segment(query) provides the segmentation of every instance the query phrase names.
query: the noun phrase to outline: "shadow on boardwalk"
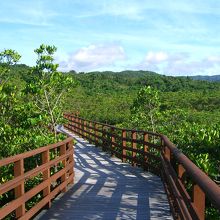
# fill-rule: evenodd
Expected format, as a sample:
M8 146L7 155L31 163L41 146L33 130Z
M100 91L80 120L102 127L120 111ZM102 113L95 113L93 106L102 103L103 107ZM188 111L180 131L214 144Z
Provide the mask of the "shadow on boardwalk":
M82 139L75 137L77 141L75 148L75 183L65 194L59 197L52 203L52 208L41 213L36 219L75 219L79 220L84 219L94 220L99 219L155 219L172 219L169 210L169 206L162 183L158 177L150 173L144 172L139 168L131 167L129 164L123 163L117 158L111 158L105 153L98 148L90 145Z

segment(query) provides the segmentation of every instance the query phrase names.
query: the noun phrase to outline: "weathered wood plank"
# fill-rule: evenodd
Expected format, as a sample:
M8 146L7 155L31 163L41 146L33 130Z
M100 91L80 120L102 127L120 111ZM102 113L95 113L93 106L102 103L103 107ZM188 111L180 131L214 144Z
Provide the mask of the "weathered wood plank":
M57 198L53 203L51 208L43 214L39 215L36 219L89 219L89 220L96 219L156 219L172 219L169 209L169 206L165 192L160 178L150 173L142 171L140 168L130 166L129 164L123 163L118 158L111 158L105 153L98 148L91 145L82 139L74 136L78 142L75 147L75 182L73 187L61 197Z

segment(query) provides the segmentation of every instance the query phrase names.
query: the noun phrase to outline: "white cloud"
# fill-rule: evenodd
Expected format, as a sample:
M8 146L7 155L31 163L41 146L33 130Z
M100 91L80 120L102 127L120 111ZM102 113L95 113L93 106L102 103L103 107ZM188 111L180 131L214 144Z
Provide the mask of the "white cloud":
M160 52L155 52L157 53L153 52L149 52L146 56L146 59L145 59L147 63L158 63L166 61L168 58L168 54L162 51Z
M210 56L203 58L195 60L192 60L188 53L169 53L162 51L159 52L148 52L146 56L142 62L138 65L137 64L136 69L143 69L147 70L156 71L163 74L176 75L187 75L208 74L219 74L220 68L220 56Z
M96 45L89 45L88 47L84 47L73 53L68 56L68 59L62 60L61 56L59 59L60 61L60 70L65 71L71 70L82 71L88 71L97 70L101 68L110 66L112 67L117 61L124 60L125 58L125 54L124 50L120 45L116 44L100 44Z
M207 57L197 60L191 60L190 58L186 58L178 61L179 62L174 62L171 60L170 59L163 71L167 73L178 75L191 75L206 74L210 75L211 74L219 74L220 68L220 56L209 56L211 57Z

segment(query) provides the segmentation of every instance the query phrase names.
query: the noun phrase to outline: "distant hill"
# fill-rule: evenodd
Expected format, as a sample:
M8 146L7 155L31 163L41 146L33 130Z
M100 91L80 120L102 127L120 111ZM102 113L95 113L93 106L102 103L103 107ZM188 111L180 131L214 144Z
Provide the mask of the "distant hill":
M113 72L109 71L105 72L93 72L85 73L73 74L77 80L81 85L82 87L87 88L88 91L92 91L96 93L97 91L101 92L108 92L112 93L114 91L129 90L129 91L133 90L138 91L142 86L149 85L162 91L166 92L187 91L192 91L208 89L220 89L220 82L215 82L203 81L195 80L189 77L178 77L161 75L154 72L146 71L134 71L126 70L128 71L117 72ZM69 74L72 74L70 71Z
M136 93L140 88L146 85L149 85L160 90L164 92L190 91L194 91L210 89L220 89L220 75L216 76L198 76L186 77L182 76L178 77L172 76L161 75L157 73L149 71L136 71L127 70L119 72L105 71L101 72L97 71L85 73L83 72L77 73L74 71L70 71L66 73L72 75L81 86L86 89L89 93L93 93L102 92L107 93L120 92L125 91L130 93L131 91ZM34 77L30 72L31 68L23 64L18 65L11 66L11 72L9 73L11 80L13 77L13 80L17 86L22 86L25 82L27 83ZM198 80L203 80L202 82Z
M220 81L220 75L215 75L211 76L205 75L206 76L198 75L196 76L191 76L190 78L194 79L195 80L200 80L213 82L216 81Z

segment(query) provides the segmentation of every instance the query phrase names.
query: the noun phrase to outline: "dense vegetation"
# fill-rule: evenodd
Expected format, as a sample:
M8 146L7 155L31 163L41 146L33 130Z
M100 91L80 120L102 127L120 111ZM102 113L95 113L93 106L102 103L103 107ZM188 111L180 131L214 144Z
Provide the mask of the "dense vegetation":
M56 50L55 46L48 46L42 45L34 51L38 55L35 67L29 68L24 65L16 66L15 64L20 59L20 55L16 51L10 50L5 50L0 53L0 140L0 159L14 155L62 140L65 136L57 133L55 129L56 125L63 122L62 114L63 108L62 109L65 94L68 90L69 86L73 84L73 78L63 74L57 71L58 65L53 63L53 55ZM0 167L0 184L4 183L13 178L13 164ZM40 155L36 155L25 161L24 167L26 171L36 168L41 160ZM25 184L25 191L27 191L43 181L43 175L39 175L27 180ZM14 198L14 189L0 196L0 207L5 205ZM42 198L42 194L38 194L26 203L26 209L28 210ZM13 212L5 219L15 219L15 213ZM53 170L51 170L52 174L59 171L59 165ZM50 153L51 158L55 157L58 152Z
M80 112L80 116L90 119L123 127L149 130L163 133L169 137L174 143L216 182L220 182L220 98L220 83L216 82L202 81L194 80L189 77L175 77L160 75L153 72L143 71L103 72L77 73L73 71L66 73L60 73L56 71L57 66L52 65L52 61L49 57L53 54L44 53L46 48L40 48L36 51L38 55L37 64L33 69L27 66L10 63L10 71L7 71L7 83L1 86L1 93L0 98L1 102L0 129L0 157L5 157L41 146L59 139L53 134L55 125L62 122L60 115L62 111ZM51 106L47 106L47 96L45 90L50 94ZM66 94L57 106L56 100L59 100L59 94ZM1 75L1 84L4 79ZM53 53L55 48L50 48ZM68 93L63 88L68 88ZM213 213L212 219L216 218ZM3 64L1 68L5 67Z
M68 98L66 104L69 110L77 110L85 117L113 124L119 124L130 121L130 108L140 89L146 85L158 90L160 94L161 106L161 110L181 109L188 113L191 121L208 121L210 123L217 123L220 119L220 115L219 111L220 107L220 102L219 98L220 92L220 84L207 82L196 81L189 78L181 77L174 77L162 76L156 73L140 71L123 71L125 72L116 73L108 72L100 73L74 74L75 77L79 85Z
M53 142L59 139L56 133L55 126L62 122L62 118L64 95L68 90L69 86L73 84L73 78L63 74L57 71L58 64L53 64L53 54L57 49L54 47L42 45L39 47L41 48L34 50L38 57L36 62L36 66L32 68L22 65L16 66L15 63L20 59L20 55L16 52L12 50L6 50L0 53L0 59L0 108L0 158L6 157L26 151L30 150L48 143Z

